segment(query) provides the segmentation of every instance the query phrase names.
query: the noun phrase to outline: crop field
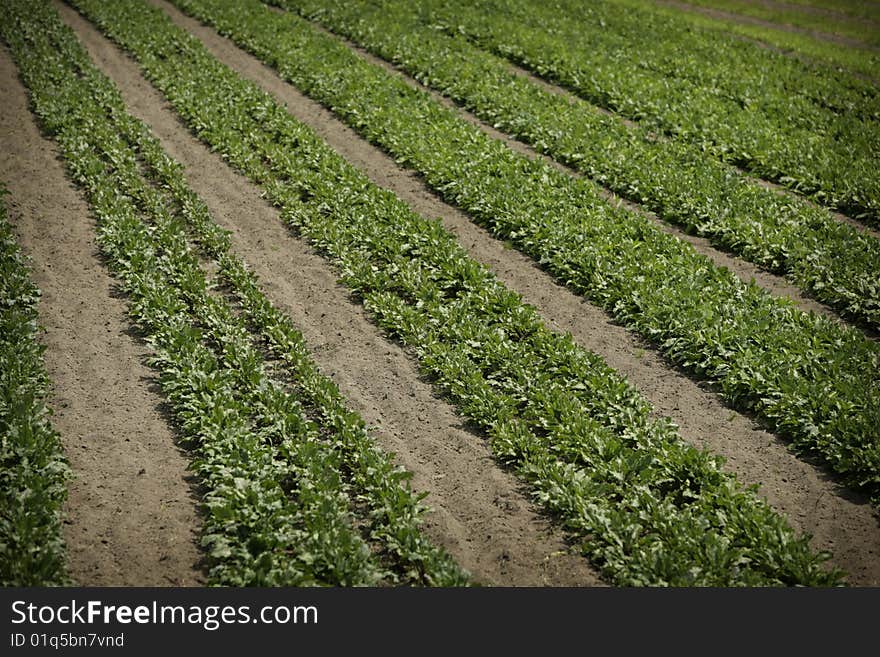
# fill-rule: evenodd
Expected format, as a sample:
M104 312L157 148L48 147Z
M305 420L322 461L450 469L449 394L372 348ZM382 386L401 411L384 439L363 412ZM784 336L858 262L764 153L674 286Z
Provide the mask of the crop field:
M852 0L481 0L0 0L0 273L0 582L6 586L652 586L880 586L880 5Z

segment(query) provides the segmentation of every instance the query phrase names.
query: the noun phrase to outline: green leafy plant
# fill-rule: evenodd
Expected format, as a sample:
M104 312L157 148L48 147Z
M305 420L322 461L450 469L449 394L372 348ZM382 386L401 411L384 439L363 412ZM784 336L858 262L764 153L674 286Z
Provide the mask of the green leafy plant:
M67 495L67 481L70 474L59 436L50 423L51 410L46 405L49 383L42 357L44 350L38 339L37 308L40 292L31 279L27 264L8 219L4 199L7 191L0 185L0 586L50 586L67 584L66 551L61 530L63 504Z
M693 144L720 159L746 168L752 173L809 195L816 201L880 226L880 178L876 156L880 142L880 96L875 85L835 72L812 69L795 60L715 32L696 30L671 15L603 2L585 5L567 0L550 5L520 0L505 0L476 4L460 0L421 0L426 20L450 32L465 34L477 44L575 92L583 98L676 139Z

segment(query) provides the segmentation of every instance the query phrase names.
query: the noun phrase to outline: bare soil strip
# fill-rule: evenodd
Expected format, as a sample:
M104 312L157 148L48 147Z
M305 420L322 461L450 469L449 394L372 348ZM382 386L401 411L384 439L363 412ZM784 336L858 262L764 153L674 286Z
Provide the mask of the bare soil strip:
M149 349L132 335L125 302L115 292L115 282L102 264L95 241L95 223L82 196L67 179L54 143L41 136L8 50L0 46L0 86L4 91L4 110L0 115L0 178L8 185L10 217L25 253L32 259L34 281L44 293L39 306L40 324L44 327L45 363L53 384L49 404L74 474L65 511L64 537L69 550L69 573L76 583L87 586L193 586L205 581L199 566L197 494L187 471L188 458L175 446L175 436L165 417L155 378L144 362Z
M597 184L600 193L604 199L615 205L622 206L648 219L661 230L691 244L697 252L711 259L715 265L728 268L745 282L752 280L775 296L788 298L796 303L802 310L816 312L844 325L853 325L827 305L802 294L798 288L782 276L775 275L755 265L714 247L709 239L689 234L677 225L667 222L638 204L625 199L609 189ZM492 137L503 142L513 150L531 159L540 159L563 173L577 177L584 177L581 173L545 155L539 153L530 145L500 131L440 93L425 86L389 62L374 55L345 38L338 35L315 23L310 23L317 29L341 42L364 59L395 75L412 87L430 94L433 100L454 111L462 118ZM570 98L575 98L571 93L544 81L540 81L547 87ZM855 220L846 217L847 221L865 230L869 230ZM536 77L519 68L520 73L537 81ZM761 183L771 187L776 187L762 179ZM275 11L285 11L274 7Z
M745 15L712 8L698 6L676 0L654 0L659 4L685 11L699 13L714 18L725 20L729 20L743 24L749 24L781 31L806 35L813 38L830 42L843 46L876 52L880 52L880 48L856 39L833 33L817 31L788 24L769 21L755 17Z
M434 510L426 516L425 533L449 551L482 584L518 586L590 586L603 584L586 560L569 549L562 534L536 511L519 479L495 465L486 441L469 430L451 406L436 397L433 386L419 375L416 365L401 347L386 340L358 302L339 284L331 266L281 223L279 212L261 197L260 189L232 169L191 134L132 62L73 10L61 6L62 18L76 30L97 66L119 86L129 111L149 125L167 152L185 166L188 183L207 204L217 222L233 232L233 248L260 276L270 300L290 315L313 349L312 355L324 373L333 378L351 404L374 429L373 435L383 448L396 454L396 462L414 473L413 488L429 494L425 502Z
M113 62L115 80L124 90L131 110L157 113L148 121L171 153L188 165L191 185L208 201L218 220L236 230L237 249L269 284L268 294L295 317L311 344L321 345L314 357L370 422L383 427L378 436L382 445L397 452L401 463L415 472L415 486L430 493L429 501L436 509L430 529L440 535L453 529L467 532L475 559L483 549L513 567L525 545L510 545L506 537L480 527L491 519L444 503L443 490L472 506L488 503L492 511L514 520L528 515L512 481L504 490L512 493L471 493L473 480L499 477L481 440L461 429L451 409L433 396L430 386L412 375L412 361L379 335L337 285L328 266L285 233L274 212L256 201L259 191L238 177L226 175L218 157L207 153L169 113L170 126L158 114L163 103L130 62L71 11L62 14L75 27L99 62ZM214 31L185 16L166 3L153 0L179 24L201 39L215 56L274 95L300 120L310 124L329 144L378 184L390 189L423 215L440 218L472 256L491 267L501 280L538 308L553 329L571 332L578 343L602 355L611 366L624 373L654 405L658 414L672 417L686 440L727 457L729 467L743 482L761 484L761 494L798 529L813 534L815 547L834 551L834 563L848 571L853 585L880 585L880 522L865 500L846 498L822 472L793 456L778 438L757 428L750 419L725 407L714 394L669 367L653 350L580 297L557 284L527 257L506 247L455 209L443 203L418 179L334 118L332 114L281 80L276 73ZM387 417L395 413L415 418L415 432L397 432ZM443 544L473 572L477 572L455 547L456 536L448 536ZM446 435L432 423L437 416L449 417ZM375 352L386 355L386 366L375 367ZM544 551L546 565L563 562ZM297 286L306 286L304 293L285 294ZM474 467L482 467L486 474L471 476ZM234 227L244 217L249 217L247 226ZM360 363L362 353L369 358L364 368ZM206 182L220 176L213 188ZM457 486L470 486L463 495ZM406 437L422 434L418 442Z

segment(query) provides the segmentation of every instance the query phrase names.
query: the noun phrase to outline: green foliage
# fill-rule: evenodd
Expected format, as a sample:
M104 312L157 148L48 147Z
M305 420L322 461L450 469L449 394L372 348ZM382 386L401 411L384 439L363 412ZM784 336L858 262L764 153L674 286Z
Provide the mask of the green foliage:
M716 38L727 40L733 35L769 44L789 56L797 57L813 68L831 70L840 76L852 77L852 74L877 81L877 73L880 68L880 53L870 49L853 48L806 34L769 26L741 22L734 19L707 16L692 10L683 11L684 7L664 6L649 0L611 0L618 4L662 14L671 18L680 26L688 24L696 28L702 33L714 33ZM872 10L867 5L849 7L856 10L855 15L861 14L869 18ZM827 8L842 10L839 0L827 0ZM796 4L806 4L802 1L795 0Z
M473 3L466 0L420 0L427 21L451 33L461 33L487 49L567 87L585 99L708 152L720 159L744 167L757 175L809 195L818 202L880 226L880 95L876 86L837 72L810 69L800 62L716 32L698 30L666 14L603 2L587 5L571 0L548 3L514 0Z
M782 5L758 4L745 0L687 0L687 4L699 7L705 7L769 22L781 26L793 26L811 32L837 35L861 42L865 46L880 47L880 36L876 29L876 22L880 15L876 6L846 7L840 2L831 6L836 10L819 12L807 11L794 7ZM855 12L855 16L844 13L848 9ZM857 15L863 12L863 18L874 18L866 21Z
M686 445L669 422L650 419L648 403L597 356L577 347L570 338L550 332L531 309L468 256L439 222L419 217L393 195L373 185L267 95L217 62L195 39L173 25L163 13L142 3L107 3L79 0L75 5L139 60L146 72L197 135L262 187L289 223L338 266L345 284L361 296L379 324L414 350L426 372L433 376L464 415L487 432L496 453L532 484L538 500L557 514L612 583L650 585L832 585L841 575L822 568L825 555L814 553L764 502L721 470L719 460ZM355 80L341 67L328 74L319 67L314 84L329 93L363 95L364 104L394 117L397 104L377 102L374 93L393 97L373 76ZM287 71L300 56L310 66L324 57L334 66L336 52L315 41L313 50L300 48L313 34L290 31L268 32L276 46L291 55L282 64ZM262 19L247 4L223 5L237 31ZM509 162L482 156L478 165L495 166L501 175ZM435 151L445 166L454 151L448 145ZM244 302L252 322L262 323L256 308ZM250 36L254 48L268 41ZM364 126L373 114L363 111ZM522 171L540 173L521 163Z
M284 0L276 3L298 11L404 69L420 81L449 96L487 122L528 143L657 214L770 271L788 274L805 292L878 331L880 325L880 241L834 219L829 213L796 196L785 197L765 188L690 143L657 138L652 132L639 126L629 126L580 99L573 102L511 72L506 61L480 50L466 39L422 24L414 7L321 0Z
M37 304L40 294L33 282L8 219L3 198L7 192L0 186L0 586L46 586L67 584L66 553L61 533L62 507L67 494L66 484L69 472L58 434L53 430L46 401L49 383L42 359L44 348L38 341Z

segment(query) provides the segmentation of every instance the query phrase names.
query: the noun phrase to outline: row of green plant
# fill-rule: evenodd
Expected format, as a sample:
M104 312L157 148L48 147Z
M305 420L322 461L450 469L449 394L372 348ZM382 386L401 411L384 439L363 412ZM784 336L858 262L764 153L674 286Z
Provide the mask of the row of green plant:
M874 139L878 137L876 121L880 115L880 89L854 76L806 67L797 62L727 36L694 30L680 20L666 19L653 11L632 11L618 5L631 0L599 0L585 8L576 0L559 0L559 11L552 15L540 4L533 8L531 0L501 0L505 9L515 7L518 15L530 25L540 25L551 15L558 29L557 36L573 34L585 23L606 23L601 32L603 47L615 57L628 57L619 51L628 44L645 42L645 17L651 22L647 25L675 42L650 42L649 58L638 63L642 68L673 79L682 78L754 112L760 110L785 129L787 120L794 119L800 127L818 132L840 126L840 114L852 114L872 122L867 125ZM859 124L846 124L856 133L863 127ZM559 22L559 12L564 12L571 20Z
M812 12L784 5L763 4L748 0L685 0L686 4L720 10L738 15L762 20L784 26L791 26L814 32L843 36L861 42L865 45L880 47L880 31L877 26L880 19L880 11L874 13L873 20L864 20L869 16L853 16L835 12Z
M408 488L407 475L374 446L361 418L347 409L337 387L318 372L291 321L271 306L242 262L231 253L228 235L212 222L206 207L185 184L182 168L169 159L145 126L127 114L117 89L93 67L81 45L48 3L4 0L2 34L11 49L42 125L58 141L72 177L85 193L99 223L99 245L130 298L131 314L154 349L153 365L160 371L162 386L194 457L193 466L206 488L203 539L212 585L267 586L414 584L449 585L466 584L466 575L445 553L430 544L420 533L421 498ZM264 342L288 363L284 385L268 372ZM197 240L203 253L221 265L217 281L208 276L190 240Z
M62 534L62 506L66 498L69 472L58 433L52 428L47 400L49 381L43 362L44 345L40 345L37 309L40 293L33 280L8 217L4 197L8 192L0 185L0 586L46 586L67 584L66 552Z
M798 197L782 196L739 174L735 169L716 160L689 144L658 139L643 127L631 127L581 100L571 101L509 71L505 61L480 50L461 37L452 36L419 23L411 6L389 7L328 0L275 0L276 4L297 11L397 65L423 83L456 100L485 121L521 139L633 201L640 203L667 221L674 222L771 271L786 274L807 293L877 331L880 326L880 241L834 219L828 212Z
M568 11L522 0L495 0L477 5L461 0L422 0L418 5L425 21L454 33L464 33L482 47L503 56L601 106L643 123L646 127L696 145L720 159L743 167L756 175L777 182L876 226L880 221L880 176L876 154L880 143L880 98L875 87L853 79L844 85L789 58L734 39L703 39L664 15L597 3L588 12L580 4ZM620 24L619 34L611 27Z
M283 361L287 366L289 394L282 396L276 391L265 397L269 385L258 381L249 372L253 369L239 355L253 348L246 346L235 346L238 361L231 363L237 370L241 390L250 387L251 396L246 403L280 409L290 417L302 403L323 435L323 443L306 448L304 458L327 461L323 477L342 475L349 479L348 489L354 505L363 511L371 540L381 546L380 556L394 565L395 571L380 573L386 581L446 586L466 584L467 576L443 551L436 548L423 536L419 528L423 511L418 497L405 485L411 474L394 466L390 458L375 447L360 416L348 409L338 387L318 370L300 333L289 318L272 305L260 289L257 279L231 251L228 238L211 220L207 208L186 185L181 168L169 160L156 142L148 141L143 152L154 181L169 193L182 212L192 236L205 255L211 257L219 264L218 277L234 297L241 313L273 358ZM262 425L272 436L283 427L262 421ZM308 480L318 489L328 488L326 482L312 477ZM245 323L240 321L236 331L244 333ZM336 562L341 563L346 556L343 550ZM345 583L340 577L330 581Z
M861 17L871 20L875 22L880 21L880 7L872 0L785 0L786 3L792 5L799 5L808 9L812 8L828 10L840 14L852 17Z
M661 12L632 10L629 0L601 0L590 6L592 13L575 0L559 0L559 11L552 15L539 3L535 9L530 0L498 0L505 9L514 9L526 25L541 26L547 18L553 19L558 38L571 34L585 24L606 22L602 31L603 49L617 59L630 60L629 54L619 52L619 48L633 42L645 41L644 27L650 27L676 43L655 42L648 53L653 57L638 63L641 68L673 79L680 78L694 82L710 94L733 101L753 112L762 111L782 129L790 118L800 127L817 131L848 126L857 134L861 124L840 123L841 114L851 114L868 121L865 125L876 141L880 90L857 76L809 67L791 59L724 34L697 30L677 18L668 18ZM570 18L560 22L560 12Z
M215 24L307 93L330 108L357 131L393 154L398 161L418 171L429 185L450 202L460 206L485 227L533 257L560 280L586 296L660 348L673 361L699 377L713 381L731 406L756 413L797 449L817 454L852 487L866 492L880 502L880 383L877 376L880 347L856 330L845 328L826 318L803 313L787 300L774 298L754 284L745 284L726 268L718 268L689 245L657 229L647 218L613 206L600 198L593 184L519 155L397 77L361 59L341 43L296 16L272 11L254 0L232 6L219 2L179 0L181 6ZM145 51L142 60L148 72L152 72L152 61ZM122 42L138 55L141 44ZM205 120L200 116L191 117L196 128Z
M832 70L838 75L849 77L857 76L875 84L880 80L880 53L871 50L851 48L806 34L755 24L745 23L732 19L710 16L701 13L683 10L680 6L667 6L648 0L612 0L617 4L664 15L684 25L689 25L701 32L715 33L727 38L731 37L756 41L759 45L764 44L787 56L796 58L811 67L826 73Z
M388 333L413 349L426 373L432 375L461 413L489 435L494 453L532 484L537 499L557 516L608 580L621 585L834 583L840 574L819 567L824 555L814 554L751 489L745 489L721 469L719 459L683 443L670 421L650 418L650 405L598 356L576 346L570 337L551 333L533 310L467 254L438 221L422 218L389 192L377 187L340 157L265 92L217 62L196 39L172 23L164 13L143 3L112 4L83 0L75 4L108 35L129 51L195 134L263 188L267 197L281 209L282 217L336 265L345 284L361 297L374 318ZM323 78L329 86L349 85L339 74ZM372 90L371 78L360 78L358 88ZM292 46L292 34L275 34L282 42ZM230 10L245 11L244 5L228 6Z

